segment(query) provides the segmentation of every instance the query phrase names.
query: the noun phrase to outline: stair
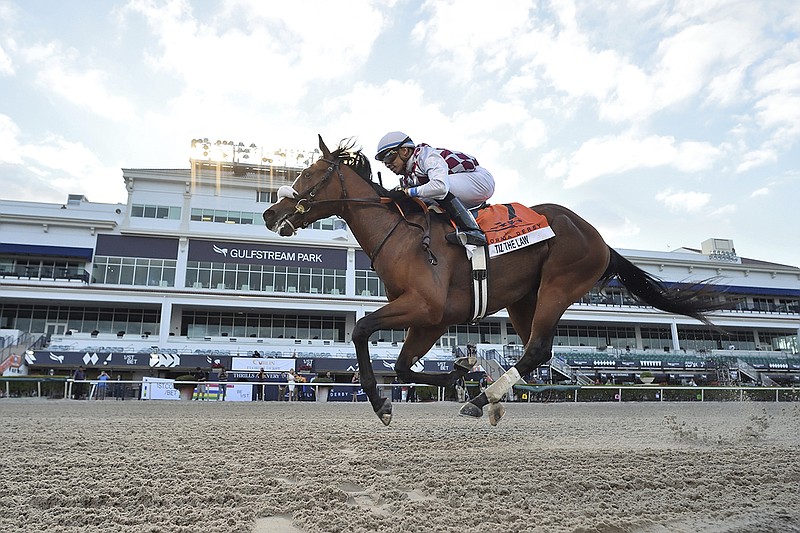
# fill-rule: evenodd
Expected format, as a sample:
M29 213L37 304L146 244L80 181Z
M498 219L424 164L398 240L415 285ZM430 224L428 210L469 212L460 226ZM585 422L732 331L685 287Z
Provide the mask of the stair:
M554 370L580 385L592 385L593 381L589 378L573 370L562 357L554 355L550 361L550 367Z

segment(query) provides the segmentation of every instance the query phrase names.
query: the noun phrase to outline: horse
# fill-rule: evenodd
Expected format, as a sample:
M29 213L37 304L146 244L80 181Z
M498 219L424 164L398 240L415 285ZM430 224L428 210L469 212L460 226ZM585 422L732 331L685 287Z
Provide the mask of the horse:
M342 140L334 151L330 151L319 135L320 158L300 173L292 185L278 188L278 201L262 213L266 228L286 238L315 221L335 215L345 220L385 287L388 303L357 321L352 333L363 388L377 417L388 427L392 417L392 400L380 396L369 353L369 337L377 330L408 329L394 368L400 381L450 386L470 370L475 360L457 360L451 373L425 374L411 370L451 325L468 322L472 317L472 269L463 247L446 241L444 235L455 230L446 217L433 216L426 210L413 210L412 199L393 201L391 192L373 181L369 160L350 140ZM556 237L489 259L487 315L505 308L516 332L525 342L523 355L514 366L458 411L460 415L478 418L489 404L489 421L494 427L506 411L500 401L519 379L550 359L557 325L567 308L599 283L604 285L615 277L638 301L669 313L686 315L712 326L706 314L725 306L710 296L708 286L700 283L685 287L667 287L661 280L638 268L609 246L591 224L567 208L556 204L535 205L532 209L545 216Z

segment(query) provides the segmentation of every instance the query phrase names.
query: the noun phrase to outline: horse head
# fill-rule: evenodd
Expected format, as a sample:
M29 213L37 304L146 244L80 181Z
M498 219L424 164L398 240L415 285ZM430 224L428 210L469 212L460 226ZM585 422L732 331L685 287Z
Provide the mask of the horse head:
M319 145L322 155L319 159L300 173L292 185L281 186L277 191L278 201L263 213L263 218L268 229L282 236L292 236L301 228L305 227L318 220L334 215L341 215L344 202L349 199L346 175L349 175L348 169L360 177L372 186L370 165L368 158L359 151L353 151L353 141L342 141L337 149L331 152L319 135ZM347 169L343 169L341 165L346 165Z

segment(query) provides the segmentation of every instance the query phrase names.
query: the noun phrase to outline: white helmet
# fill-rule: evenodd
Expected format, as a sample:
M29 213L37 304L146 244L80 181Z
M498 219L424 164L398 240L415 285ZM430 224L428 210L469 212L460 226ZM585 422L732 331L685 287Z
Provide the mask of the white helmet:
M388 133L382 137L378 144L375 160L382 161L388 152L393 149L401 147L414 147L415 145L411 138L404 133L399 131L394 131Z

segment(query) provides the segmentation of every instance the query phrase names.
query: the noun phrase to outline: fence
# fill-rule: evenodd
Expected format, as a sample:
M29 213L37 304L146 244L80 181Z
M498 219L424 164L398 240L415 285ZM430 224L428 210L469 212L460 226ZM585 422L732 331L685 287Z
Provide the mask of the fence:
M539 401L603 402L648 401L666 402L673 401L697 401L701 402L712 401L800 401L800 388L788 387L694 386L655 386L651 385L607 386L598 385L586 386L536 386L522 385L514 387L521 400L530 402Z
M177 381L164 379L156 381L146 380L78 380L62 377L0 377L0 382L4 382L4 397L38 397L79 399L115 398L148 399L164 399L156 397L144 397L147 387L166 386L178 396L178 388L174 385L189 385L197 395L196 387L201 384L208 388L219 388L221 384L230 387L261 387L261 396L264 397L264 390L270 388L285 392L290 382L272 381L268 382L246 381ZM316 382L293 382L296 390L303 388L314 391L314 397L318 397L321 389L353 389L358 401L365 399L360 383ZM431 392L424 397L425 400L445 401L446 389L422 384L404 384L378 384L377 387L382 390L390 389L398 393L405 388L425 389ZM218 393L206 391L208 395L217 398ZM101 395L101 384L104 384Z
M764 401L785 402L800 401L800 388L788 387L743 387L735 386L695 387L640 385L620 386L536 385L516 385L512 396L515 401L528 402L593 402L656 401L660 402L679 401ZM100 380L77 381L70 378L44 377L1 377L0 382L4 382L4 397L16 396L21 397L80 398L92 399L98 397ZM445 401L455 396L450 389L422 384L403 384L377 384L384 394L388 388L394 401L405 401L401 393L401 389L417 391L418 399L424 401ZM148 385L153 386L155 382L144 380L106 380L103 397L143 399L143 391ZM217 387L223 384L227 386L272 387L285 392L289 382L181 381L177 383L195 386L201 383L206 386ZM296 390L303 387L314 392L314 397L319 397L321 389L353 389L360 401L364 398L360 383L300 383L294 382ZM478 391L477 383L468 382L468 391L474 396ZM172 380L161 380L159 384L173 388Z

